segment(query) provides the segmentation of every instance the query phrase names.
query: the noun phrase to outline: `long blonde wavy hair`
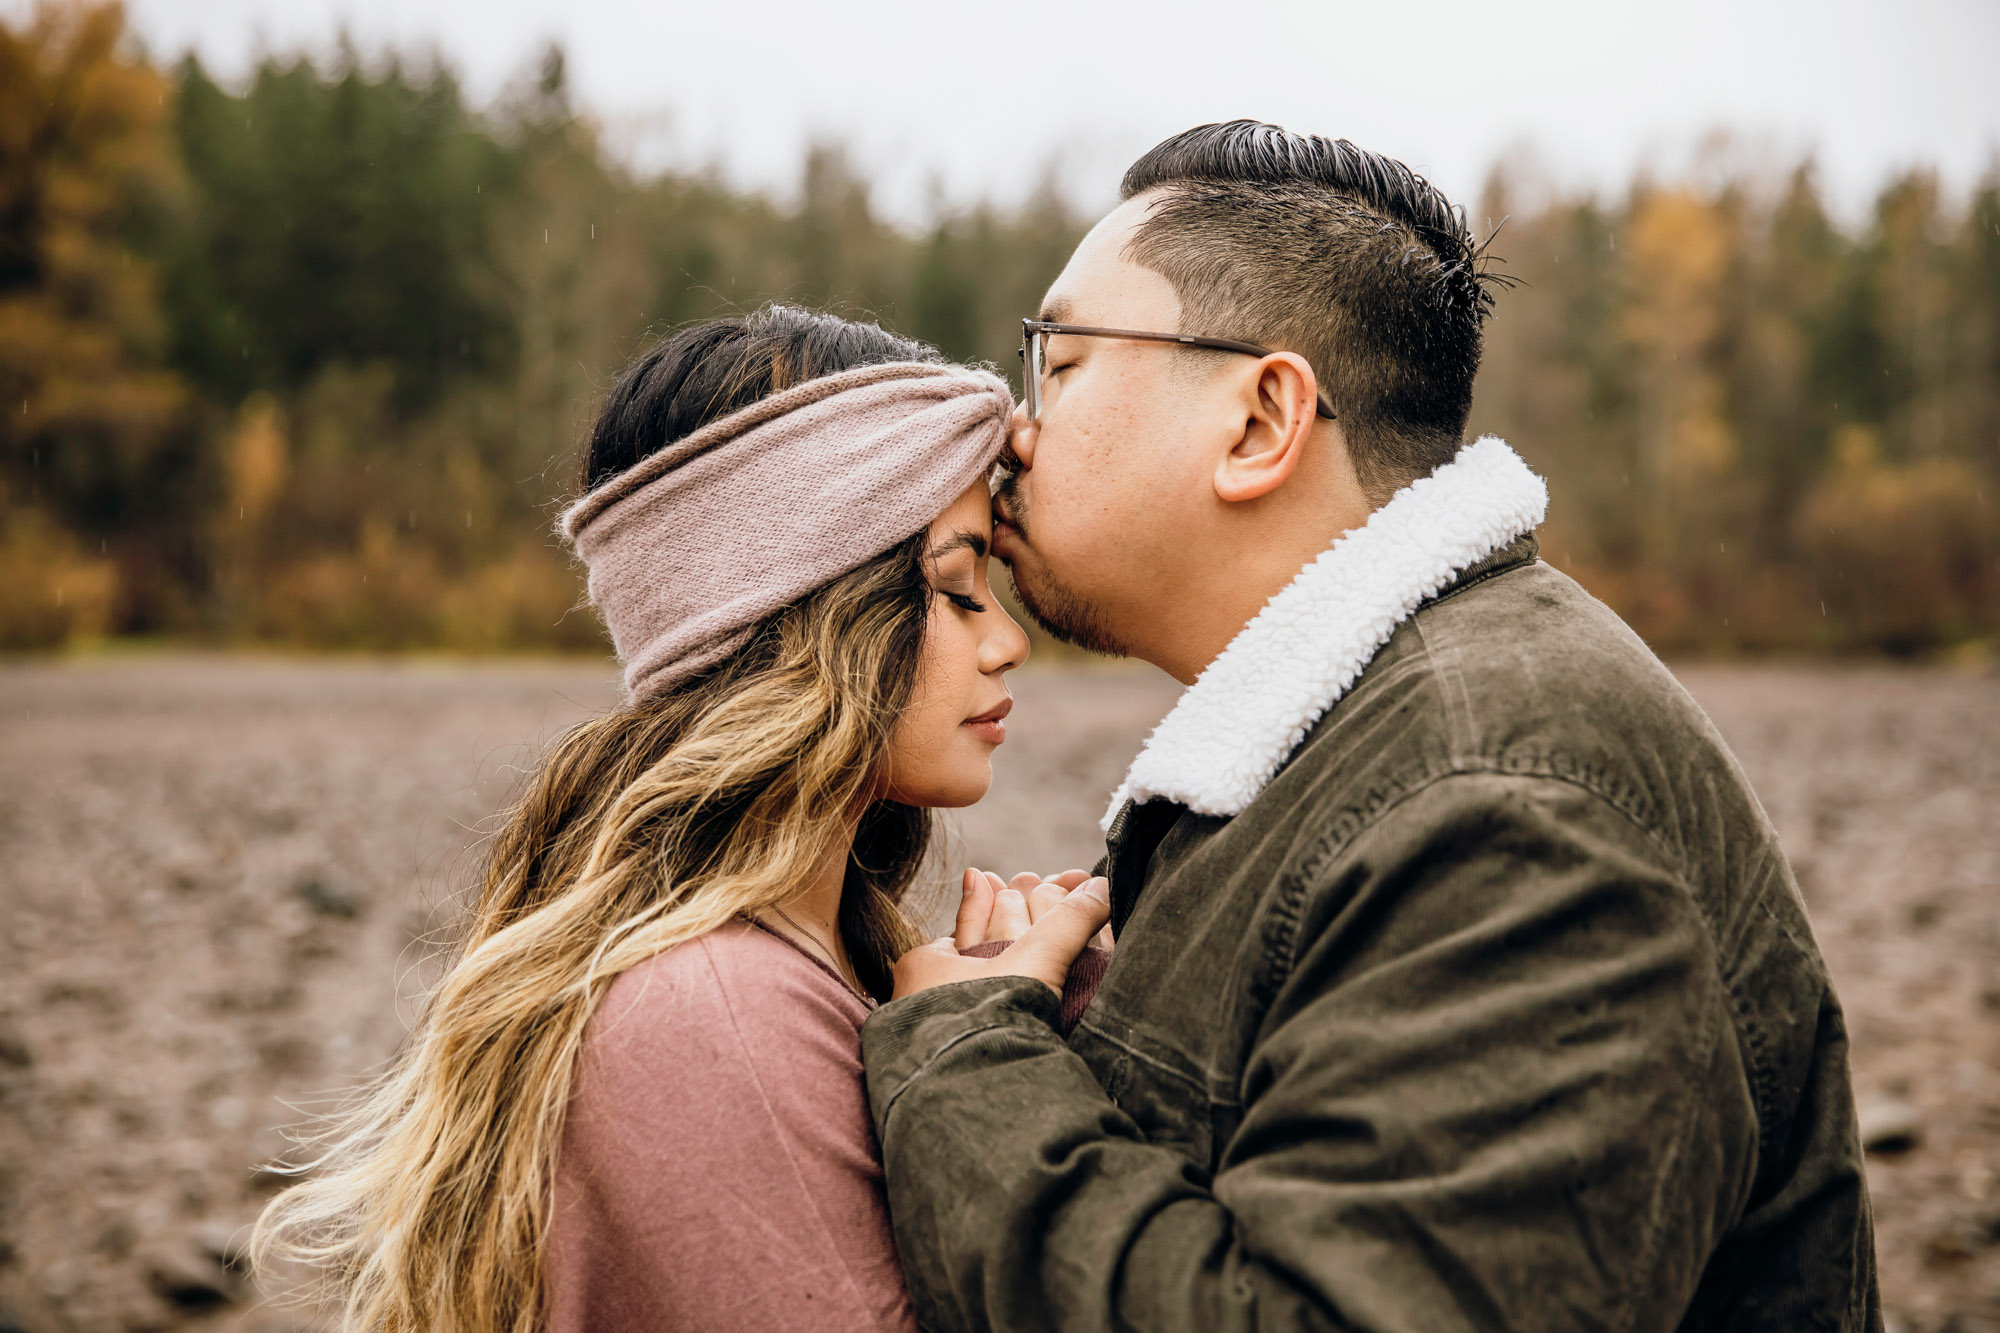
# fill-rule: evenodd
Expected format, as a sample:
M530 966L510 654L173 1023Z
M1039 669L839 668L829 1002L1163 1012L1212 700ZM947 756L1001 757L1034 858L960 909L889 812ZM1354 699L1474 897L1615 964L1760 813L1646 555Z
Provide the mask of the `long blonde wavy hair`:
M619 974L671 947L790 899L853 828L840 917L841 934L863 985L886 999L893 959L917 941L900 905L929 847L929 812L874 798L888 740L913 688L931 595L922 534L771 617L743 652L687 686L577 725L556 742L493 839L484 884L460 948L398 1060L312 1136L314 1157L260 1217L251 1248L265 1271L282 1259L312 1265L348 1330L526 1333L536 1327L553 1170L578 1051L591 1016ZM693 326L649 350L627 372L603 409L584 463L583 484L590 487L699 425L791 384L869 362L934 358L935 353L869 326L781 306Z

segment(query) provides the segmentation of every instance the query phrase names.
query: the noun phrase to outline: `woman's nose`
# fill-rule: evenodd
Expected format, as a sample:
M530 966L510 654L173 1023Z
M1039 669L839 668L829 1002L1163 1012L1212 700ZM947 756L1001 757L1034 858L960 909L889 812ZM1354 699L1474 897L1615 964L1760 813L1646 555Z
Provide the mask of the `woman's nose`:
M997 623L987 634L982 645L983 669L987 675L1018 668L1025 663L1031 650L1031 641L1020 625L1005 609L994 605Z

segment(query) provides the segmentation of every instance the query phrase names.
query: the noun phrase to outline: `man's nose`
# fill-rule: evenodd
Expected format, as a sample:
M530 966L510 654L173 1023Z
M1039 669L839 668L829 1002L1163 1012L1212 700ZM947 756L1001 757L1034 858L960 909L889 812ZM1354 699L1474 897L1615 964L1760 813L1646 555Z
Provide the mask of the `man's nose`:
M1016 406L1010 421L1009 448L1021 468L1032 468L1034 447L1038 440L1038 425L1028 418L1025 405Z

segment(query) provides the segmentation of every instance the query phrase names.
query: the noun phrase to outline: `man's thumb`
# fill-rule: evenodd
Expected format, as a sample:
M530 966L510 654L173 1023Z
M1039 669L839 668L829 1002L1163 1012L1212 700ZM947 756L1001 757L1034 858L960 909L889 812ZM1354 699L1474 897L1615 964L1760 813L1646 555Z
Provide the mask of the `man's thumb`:
M1110 918L1108 880L1098 876L1085 882L1047 911L998 958L1017 974L1037 977L1060 994L1071 964Z

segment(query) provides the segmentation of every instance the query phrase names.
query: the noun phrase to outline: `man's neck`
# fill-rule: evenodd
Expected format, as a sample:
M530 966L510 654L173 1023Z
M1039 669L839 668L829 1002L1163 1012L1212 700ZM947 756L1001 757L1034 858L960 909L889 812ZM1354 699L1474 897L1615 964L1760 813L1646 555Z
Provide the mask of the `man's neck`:
M1193 577L1174 581L1180 590L1177 605L1158 622L1166 634L1137 653L1185 685L1191 684L1298 574L1347 531L1366 522L1366 516L1323 537L1258 542L1251 533L1233 545L1224 537L1209 548L1234 551L1226 566L1197 571Z
M1208 529L1177 548L1197 558L1200 552L1226 552L1227 559L1178 569L1165 581L1175 599L1150 620L1163 632L1157 644L1134 643L1136 654L1190 685L1301 570L1349 532L1366 525L1374 511L1347 455L1343 437L1332 433L1332 423L1323 423L1312 445L1316 455L1283 488L1265 497L1210 510Z

